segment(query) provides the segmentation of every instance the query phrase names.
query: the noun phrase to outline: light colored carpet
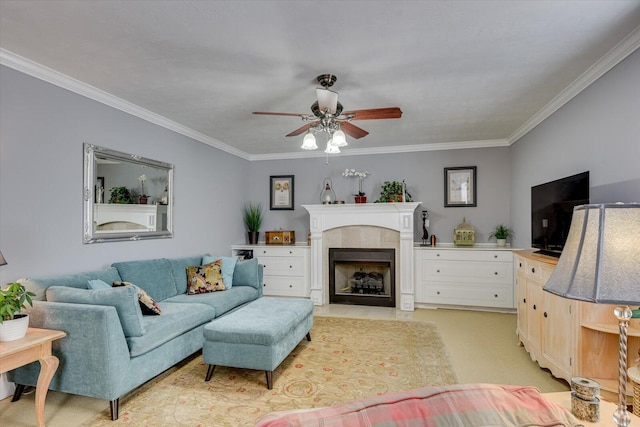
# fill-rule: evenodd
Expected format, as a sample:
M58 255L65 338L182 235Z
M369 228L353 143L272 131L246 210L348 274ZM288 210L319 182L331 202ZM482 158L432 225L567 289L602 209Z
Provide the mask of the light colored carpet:
M452 384L458 382L448 354L435 324L431 322L345 318L337 317L315 317L311 343L303 340L274 373L274 390L266 390L264 371L217 367L210 382L203 381L207 368L199 355L160 376L121 400L120 417L117 422L111 422L108 409L84 425L105 426L130 425L141 426L163 425L186 426L212 425L221 426L252 426L258 418L272 411L325 406L370 396L432 385Z

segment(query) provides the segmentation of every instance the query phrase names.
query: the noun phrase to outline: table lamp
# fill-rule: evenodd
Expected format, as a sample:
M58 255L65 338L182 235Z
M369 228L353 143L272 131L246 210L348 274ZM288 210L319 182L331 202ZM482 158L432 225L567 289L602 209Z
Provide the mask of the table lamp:
M603 304L613 304L620 305L613 311L619 322L619 368L618 407L613 417L618 426L627 427L631 420L626 408L627 364L627 333L629 321L633 314L628 305L640 305L640 203L583 205L574 208L572 221L567 240L555 270L543 289L561 297Z

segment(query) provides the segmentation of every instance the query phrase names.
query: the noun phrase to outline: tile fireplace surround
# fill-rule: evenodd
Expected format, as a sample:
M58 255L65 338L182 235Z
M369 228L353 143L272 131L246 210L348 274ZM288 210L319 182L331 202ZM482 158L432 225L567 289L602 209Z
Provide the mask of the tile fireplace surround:
M414 231L414 212L420 202L402 203L335 204L319 205L303 205L310 215L311 248L310 253L311 275L310 297L315 306L329 304L328 254L329 247L350 247L365 248L394 247L396 251L396 303L402 311L414 311L414 286L412 278L414 269L413 253Z

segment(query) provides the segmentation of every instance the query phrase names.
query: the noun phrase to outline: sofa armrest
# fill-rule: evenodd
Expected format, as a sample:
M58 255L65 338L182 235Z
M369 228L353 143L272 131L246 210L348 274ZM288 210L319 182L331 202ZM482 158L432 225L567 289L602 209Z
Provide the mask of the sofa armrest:
M67 336L52 343L52 353L60 359L59 367L50 384L50 389L76 394L113 400L119 397L117 390L127 372L130 360L128 346L115 308L111 306L35 301L34 306L28 310L31 327L60 330L66 332ZM40 369L40 364L36 362L10 372L8 380L21 384L35 386Z

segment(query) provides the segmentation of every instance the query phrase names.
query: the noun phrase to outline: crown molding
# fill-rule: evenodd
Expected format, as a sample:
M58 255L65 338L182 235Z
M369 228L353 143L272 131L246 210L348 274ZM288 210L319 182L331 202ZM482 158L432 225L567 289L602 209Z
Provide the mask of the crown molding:
M203 143L212 146L235 156L249 160L249 154L166 118L90 85L11 52L5 49L0 49L0 64L88 98L114 108Z
M507 139L510 145L514 143L533 129L593 83L640 47L640 26L638 26L628 35L582 74L512 134Z
M394 154L414 152L435 151L482 148L506 147L510 145L509 141L505 139L466 141L425 144L408 145L389 147L380 147L351 149L347 149L337 154L327 155L330 157L339 156L374 155L379 154ZM275 160L294 159L324 157L327 156L322 150L315 150L313 151L305 151L290 153L281 153L254 155L250 155L249 160L254 161Z

